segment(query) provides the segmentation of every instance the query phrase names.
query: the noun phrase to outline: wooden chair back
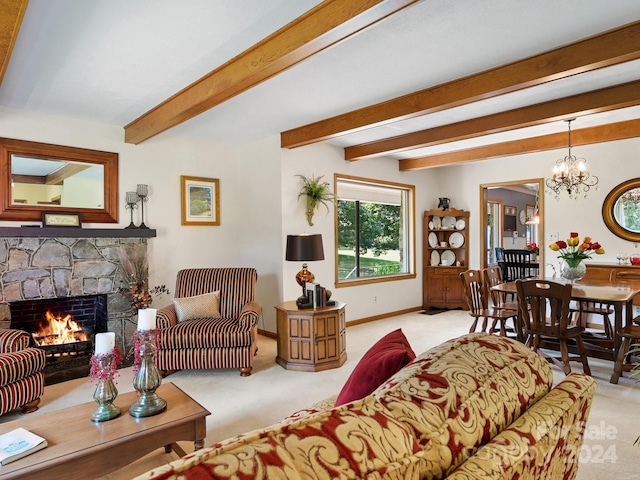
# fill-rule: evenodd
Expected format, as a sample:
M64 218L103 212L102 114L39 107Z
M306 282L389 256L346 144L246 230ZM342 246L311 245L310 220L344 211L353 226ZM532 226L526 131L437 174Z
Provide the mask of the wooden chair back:
M500 284L504 283L502 273L502 269L497 265L487 267L482 271L482 275L484 283L485 293L487 299L490 299L493 305L499 307L504 305L505 301L505 296L504 292L491 291L491 288Z
M482 311L487 309L487 300L485 294L485 289L483 284L481 272L478 270L469 270L459 273L463 284L465 298L471 314L480 314Z
M517 249L504 249L504 261L499 263L501 267L504 281L508 282L523 279L530 278L537 275L538 271L538 265L531 262L531 252L527 250Z
M519 311L526 334L536 334L550 337L565 338L570 321L571 284L562 284L546 280L532 279L528 280L517 280L516 285Z

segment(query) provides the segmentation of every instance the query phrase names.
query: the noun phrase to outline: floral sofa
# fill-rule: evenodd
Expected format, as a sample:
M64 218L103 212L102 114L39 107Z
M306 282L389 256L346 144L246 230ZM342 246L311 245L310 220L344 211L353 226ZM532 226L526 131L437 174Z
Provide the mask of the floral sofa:
M201 479L352 479L432 479L447 478L456 480L491 479L575 479L585 424L596 388L593 379L581 373L572 373L552 388L552 369L544 359L516 341L503 337L478 333L453 339L418 356L367 396L338 406L299 412L279 423L215 444L140 476L138 480Z

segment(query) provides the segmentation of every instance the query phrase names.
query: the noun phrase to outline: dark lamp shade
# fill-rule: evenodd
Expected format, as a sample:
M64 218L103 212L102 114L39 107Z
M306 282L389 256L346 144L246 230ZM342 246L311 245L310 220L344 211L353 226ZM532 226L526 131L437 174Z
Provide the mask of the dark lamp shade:
M298 235L287 235L286 258L287 261L315 261L324 260L324 254L321 234L302 234Z

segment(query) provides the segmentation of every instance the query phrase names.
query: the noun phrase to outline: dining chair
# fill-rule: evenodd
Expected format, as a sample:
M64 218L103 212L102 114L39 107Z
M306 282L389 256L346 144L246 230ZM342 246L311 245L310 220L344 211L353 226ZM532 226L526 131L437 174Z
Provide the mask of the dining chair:
M588 363L586 350L581 337L583 327L576 325L570 325L570 306L572 285L537 279L517 280L516 285L520 317L527 340L527 345L545 357L552 363L562 369L567 376L571 371L570 361L578 361L582 363L584 373L590 375L590 369ZM551 340L559 342L560 354L559 358L539 349L543 340L547 341ZM578 355L569 355L569 341L576 344Z
M613 340L614 336L614 330L611 316L615 313L612 305L604 302L588 301L581 301L579 302L572 302L571 310L574 315L574 322L586 329L603 331L603 334L592 332L588 332L593 338L593 340L603 339L608 340ZM592 280L610 282L612 278L612 271L603 269L587 269L587 274L581 281L587 281ZM602 323L589 322L589 315L602 316Z
M483 285L485 290L485 294L488 300L488 305L496 310L505 310L510 312L508 313L515 312L517 316L518 306L517 302L513 300L512 295L505 292L500 292L491 289L493 287L503 283L502 271L500 267L496 265L492 265L482 270ZM513 330L505 327L507 332L510 330L516 333L518 326L518 322L514 319ZM512 297L507 299L507 296Z
M501 266L504 280L508 282L517 280L535 277L538 273L538 264L531 261L531 251L524 249L505 249L503 253L504 255L504 260L498 264Z
M501 308L497 308L489 305L487 290L483 281L481 272L478 270L468 270L460 273L466 300L469 310L469 315L475 318L469 331L471 333L475 332L479 319L482 319L481 332L487 331L487 326L489 319L492 319L492 324L488 331L490 333L496 332L496 325L500 323L499 330L501 335L506 337L506 321L511 318L515 320L518 311Z
M630 371L639 366L637 362L632 361L633 354L640 355L640 326L636 325L626 325L619 332L622 341L618 352L614 367L614 372L611 379L611 383L617 384L619 379L625 371Z

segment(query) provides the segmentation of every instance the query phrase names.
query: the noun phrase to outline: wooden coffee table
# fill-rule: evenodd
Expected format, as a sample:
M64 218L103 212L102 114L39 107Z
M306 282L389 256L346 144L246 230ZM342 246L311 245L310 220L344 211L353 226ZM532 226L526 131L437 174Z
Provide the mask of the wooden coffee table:
M161 384L157 391L158 395L167 401L167 410L157 415L137 419L129 415L128 410L137 397L136 391L117 396L115 403L123 412L118 418L97 424L90 420L90 415L97 407L97 403L91 402L39 415L25 416L20 419L0 425L0 434L6 433L18 427L22 427L46 439L49 444L46 448L0 468L0 479L39 479L46 478L85 479L103 476L140 458L153 450L164 446L167 452L172 450L182 457L186 454L177 444L178 439L194 441L195 450L202 448L206 434L206 418L210 413L172 383Z

